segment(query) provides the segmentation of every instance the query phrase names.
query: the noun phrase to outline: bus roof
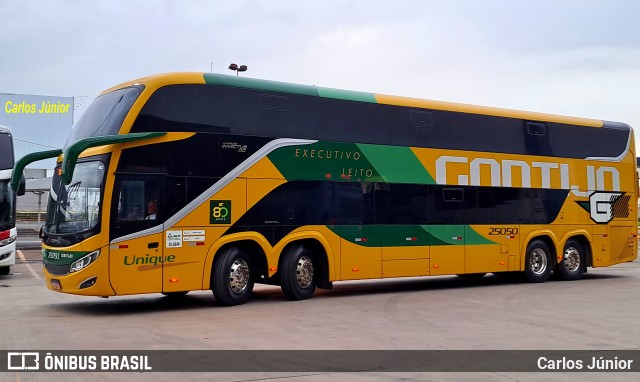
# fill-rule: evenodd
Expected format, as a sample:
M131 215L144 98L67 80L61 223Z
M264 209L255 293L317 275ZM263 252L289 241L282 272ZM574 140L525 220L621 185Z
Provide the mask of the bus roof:
M305 85L211 73L188 73L171 73L155 75L123 83L106 90L102 94L124 87L139 84L155 89L166 85L183 84L199 84L216 85L283 93L370 103L448 111L523 119L527 120L551 122L596 127L629 128L626 124L593 119L558 115L501 108L415 98L345 90Z

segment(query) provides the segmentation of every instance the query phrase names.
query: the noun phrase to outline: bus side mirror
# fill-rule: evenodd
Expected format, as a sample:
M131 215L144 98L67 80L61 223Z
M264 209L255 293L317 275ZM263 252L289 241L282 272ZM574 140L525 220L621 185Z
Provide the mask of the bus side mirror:
M17 196L21 196L25 194L26 185L26 181L24 175L22 175L19 184L16 194Z

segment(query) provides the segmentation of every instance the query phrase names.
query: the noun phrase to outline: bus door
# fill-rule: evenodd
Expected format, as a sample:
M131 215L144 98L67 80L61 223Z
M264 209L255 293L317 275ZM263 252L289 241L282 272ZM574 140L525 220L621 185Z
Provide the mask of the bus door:
M134 174L128 175L117 174L114 189L111 212L109 267L110 281L117 295L144 293L162 292L163 237L162 222L164 213L161 208L163 176L144 175Z

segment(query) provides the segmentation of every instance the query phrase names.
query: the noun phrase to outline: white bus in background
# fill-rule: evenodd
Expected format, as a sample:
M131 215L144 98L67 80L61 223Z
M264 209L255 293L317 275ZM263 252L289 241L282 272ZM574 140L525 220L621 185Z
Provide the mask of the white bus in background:
M16 194L20 195L24 194L24 181L20 181L20 186L17 193L12 190L10 186L10 181L14 164L14 154L12 136L10 131L7 127L0 126L0 275L8 275L10 271L10 266L15 264L15 257L17 230L15 225L16 215Z

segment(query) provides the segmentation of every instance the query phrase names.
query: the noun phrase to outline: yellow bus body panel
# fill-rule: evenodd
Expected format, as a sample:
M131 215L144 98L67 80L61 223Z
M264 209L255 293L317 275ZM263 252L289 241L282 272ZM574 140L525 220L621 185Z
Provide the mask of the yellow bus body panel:
M111 286L109 276L109 255L106 247L101 248L101 254L95 261L85 268L80 271L63 275L54 275L48 272L46 268L43 268L43 274L46 285L48 289L53 291L77 295L98 296L114 296L115 294ZM43 249L48 249L61 252L70 251L77 251L81 250L78 245L65 248L53 248L43 245ZM81 289L78 287L85 281L93 277L97 277L95 284L89 288ZM53 288L52 280L57 280L60 286L60 289Z

